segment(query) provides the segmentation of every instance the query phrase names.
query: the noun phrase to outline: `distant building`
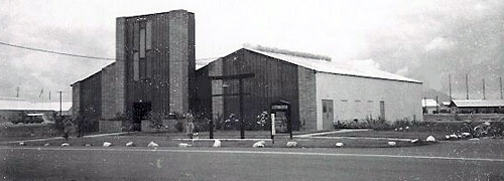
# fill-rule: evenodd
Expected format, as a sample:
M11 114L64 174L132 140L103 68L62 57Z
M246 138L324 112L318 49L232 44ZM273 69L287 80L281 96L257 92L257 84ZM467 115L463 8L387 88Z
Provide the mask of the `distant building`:
M452 100L450 104L450 106L452 113L469 114L504 114L504 100Z
M422 103L423 113L426 114L435 114L439 113L440 107L440 106L436 100L434 99L422 99Z
M119 17L116 21L116 56L117 60L100 71L84 79L72 84L73 90L74 113L83 116L95 122L94 126L97 130L97 120L112 119L119 116L126 116L132 118L137 125L151 111L158 114L167 114L171 113L184 114L190 111L190 104L193 99L195 71L195 21L193 13L182 10L169 11L171 12L128 17Z
M421 83L422 82L375 69L365 69L348 65L335 63L328 59L303 53L261 47L257 48L243 48L210 63L197 70L198 96L201 103L199 110L205 110L209 114L220 114L226 117L230 115L239 115L239 99L240 87L238 79L219 80L211 77L238 77L242 75L253 75L252 77L243 79L244 109L244 117L248 125L253 124L259 114L265 110L269 110L270 104L282 100L290 103L294 130L322 130L333 129L333 124L338 121L345 122L365 119L369 117L376 119L381 118L391 121L400 120L406 118L410 120L422 120L421 97Z
M18 119L23 115L32 114L46 114L50 115L59 114L60 108L60 102L32 102L17 98L0 98L0 122L11 122ZM72 106L72 102L62 102L61 106L61 110L63 115L71 115Z

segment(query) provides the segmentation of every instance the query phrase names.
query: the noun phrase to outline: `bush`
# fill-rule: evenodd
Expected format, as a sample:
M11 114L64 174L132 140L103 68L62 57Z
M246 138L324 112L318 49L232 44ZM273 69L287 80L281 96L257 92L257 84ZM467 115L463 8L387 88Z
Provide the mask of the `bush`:
M184 126L183 122L179 120L175 125L175 129L176 129L180 132L182 132L184 128Z
M385 130L392 129L392 127L386 120L377 118L367 117L365 119L360 121L356 119L354 121L348 122L344 122L342 123L338 121L338 123L335 127L343 129L368 129L381 130Z

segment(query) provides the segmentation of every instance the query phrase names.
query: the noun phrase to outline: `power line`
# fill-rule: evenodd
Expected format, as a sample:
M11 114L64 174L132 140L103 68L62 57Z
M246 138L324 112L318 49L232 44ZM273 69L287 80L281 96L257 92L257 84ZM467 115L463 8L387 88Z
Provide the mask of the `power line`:
M117 60L114 58L100 57L81 55L68 53L55 51L51 50L42 49L29 47L18 45L8 43L0 41L1 46L2 45L14 47L24 49L35 51L37 51L47 53L57 54L61 55L77 57L82 58L96 59L103 60ZM222 58L220 57L204 57L206 58L201 58L195 60L208 60Z
M29 47L18 45L8 43L0 41L0 44L13 47L30 50L35 51L37 51L47 53L57 54L66 56L70 56L75 57L92 59L105 60L117 60L114 58L100 57L81 55L68 53L56 51L43 49Z

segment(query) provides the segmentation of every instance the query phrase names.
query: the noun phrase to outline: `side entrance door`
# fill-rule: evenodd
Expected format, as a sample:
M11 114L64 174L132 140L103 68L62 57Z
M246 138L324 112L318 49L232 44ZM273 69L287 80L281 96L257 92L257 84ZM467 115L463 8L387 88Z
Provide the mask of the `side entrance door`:
M137 102L133 103L133 131L141 131L141 121L146 119L148 114L151 110L151 103L149 102Z
M322 100L323 110L323 129L326 130L334 129L333 123L334 119L333 104L333 100Z

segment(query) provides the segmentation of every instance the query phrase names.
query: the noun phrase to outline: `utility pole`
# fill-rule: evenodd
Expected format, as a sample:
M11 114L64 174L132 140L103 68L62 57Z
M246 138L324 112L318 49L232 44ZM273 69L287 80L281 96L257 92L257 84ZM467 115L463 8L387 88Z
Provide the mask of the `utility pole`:
M500 93L501 97L501 101L503 98L503 92L502 81L502 77L498 77L500 78L500 91L501 95Z
M452 97L451 82L451 74L449 74L449 89L450 103L452 101Z
M466 74L466 99L469 100L469 96L468 83L468 74Z
M485 79L483 79L483 100L487 99L486 98L485 91Z
M436 94L436 111L438 115L439 113L439 103L438 100L439 102L438 97Z
M19 98L19 93L20 87L16 87L16 97Z
M60 99L60 112L59 110L60 114L60 118L62 115L62 91L59 91Z

